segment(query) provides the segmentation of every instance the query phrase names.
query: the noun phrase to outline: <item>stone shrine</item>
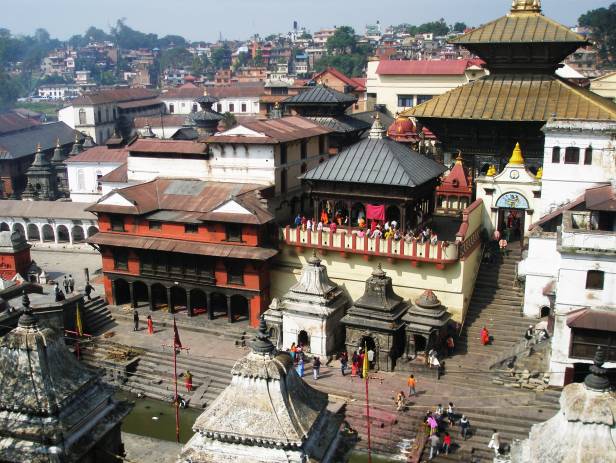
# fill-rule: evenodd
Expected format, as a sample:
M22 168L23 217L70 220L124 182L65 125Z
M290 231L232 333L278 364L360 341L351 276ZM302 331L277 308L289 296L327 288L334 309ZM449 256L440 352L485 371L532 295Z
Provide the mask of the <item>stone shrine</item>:
M437 348L441 346L447 334L447 326L451 316L443 306L434 293L430 290L426 290L414 303L408 310L404 317L406 338L404 357L408 359L415 358L419 352L426 353L433 348Z
M283 297L276 308L270 308L265 315L266 320L273 320L273 312L277 310L281 313L277 316L282 326L278 328L278 332L282 333L281 348L289 348L292 343L301 344L308 347L311 354L319 356L334 356L344 343L344 328L340 322L351 302L341 287L329 279L326 267L322 265L315 252L303 269L299 280Z
M121 456L123 452L120 429L122 421L129 411L129 407L113 400L113 390L105 386L96 375L80 364L67 348L61 331L41 326L31 308L28 296L23 294L23 313L19 319L17 327L0 339L0 462L57 463L105 463L122 461L113 455Z
M612 393L606 369L602 367L605 360L605 353L599 346L595 356L594 365L590 367L590 372L583 383L571 383L563 389L560 399L560 411L548 421L532 426L528 440L513 442L511 460L504 458L500 461L510 461L514 463L599 463L616 461L616 446L614 439L616 432L616 396Z
M190 122L190 123L195 125L197 131L200 136L207 136L214 135L217 131L218 125L223 119L223 115L213 110L211 106L219 100L216 98L205 94L194 101L200 105L201 110L190 114L187 118Z
M231 384L216 398L197 420L193 428L196 433L184 447L178 463L276 463L333 462L338 439L339 419L328 410L328 395L312 388L297 375L289 354L277 351L268 336L265 319L261 318L259 331L248 355L237 361L233 368Z
M404 348L404 327L403 318L408 309L408 305L393 290L391 277L388 277L379 264L365 284L365 294L357 300L342 320L346 331L346 344L349 354L362 347L374 351L374 368L378 370L393 371L396 360L402 353Z
M56 186L58 197L63 197L67 198L70 196L67 167L65 162L66 158L60 145L60 140L58 137L51 161L52 166L56 176Z
M41 149L41 145L38 143L34 161L26 172L27 182L26 188L22 195L22 199L35 200L52 201L58 198L57 183L57 175L54 168Z

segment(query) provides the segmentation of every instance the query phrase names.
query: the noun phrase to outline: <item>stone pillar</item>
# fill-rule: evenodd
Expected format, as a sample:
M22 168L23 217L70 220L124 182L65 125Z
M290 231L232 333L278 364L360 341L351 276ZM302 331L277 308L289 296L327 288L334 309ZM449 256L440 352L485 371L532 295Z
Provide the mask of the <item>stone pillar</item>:
M43 229L37 223L37 228L39 231L39 240L42 245L44 242Z
M318 199L314 199L313 204L313 220L314 218L317 223L320 219L320 215L319 204L320 203ZM316 229L316 225L313 225L313 229L317 230Z
M129 282L129 289L131 306L132 308L136 308L137 307L137 303L135 299L134 290L134 282Z
M352 203L351 201L347 201L346 206L347 206L348 214L348 221L349 219L348 227L349 233L351 233L352 227Z
M149 285L147 285L147 292L149 307L150 311L153 311L154 309L153 299L152 294L151 286Z
M54 242L55 244L59 244L58 235L58 228L57 226L52 228L53 229L54 237Z
M211 293L207 292L206 293L206 304L207 314L208 320L213 320L213 311L211 305Z
M226 297L227 314L228 320L229 323L233 323L232 310L231 301L231 297L232 296L228 295Z
M70 229L67 225L67 229L69 237L69 244L72 245L74 244L73 237L73 231L71 226Z
M114 280L111 281L112 299L114 305L118 304L117 303L116 298L116 281Z
M190 289L186 289L186 298L187 314L190 318L191 317L193 316L193 311L191 301L191 293Z
M172 298L171 291L171 287L167 287L166 289L167 295L167 299L168 313L172 314L173 312L174 314L174 308L172 304Z

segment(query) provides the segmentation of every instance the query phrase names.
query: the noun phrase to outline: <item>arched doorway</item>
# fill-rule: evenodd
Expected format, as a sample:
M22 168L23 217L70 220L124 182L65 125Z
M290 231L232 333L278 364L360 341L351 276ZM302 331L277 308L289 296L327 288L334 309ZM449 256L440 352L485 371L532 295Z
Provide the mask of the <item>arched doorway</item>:
M85 242L85 237L84 232L82 226L78 225L76 225L72 227L71 231L73 239L73 243L81 243Z
M13 232L16 232L20 234L20 236L24 237L25 239L26 235L25 230L22 224L20 223L15 223L13 226Z
M54 242L55 240L55 234L53 228L50 224L44 224L42 228L43 241L46 242Z
M374 352L373 359L369 364L369 369L373 369L377 367L378 352L377 348L376 343L373 337L369 335L366 335L361 337L360 346L359 346L364 352L367 356L370 351Z
M243 296L239 295L235 295L231 297L231 314L233 321L245 321L249 320L249 307L248 300Z
M211 306L212 318L225 317L227 316L227 299L225 295L221 293L212 293L210 302Z
M524 237L525 225L525 215L530 206L528 201L522 194L515 192L509 192L504 194L497 200L496 205L498 209L497 226L506 240L510 242L519 240Z
M152 306L153 310L167 309L168 304L167 297L167 292L165 287L162 284L156 283L152 285L151 290Z
M70 237L68 229L65 225L58 225L56 229L58 243L66 243L70 242Z
M421 335L413 335L414 337L415 348L416 352L425 352L426 350L427 345L427 341L425 337Z
M94 226L90 226L89 228L88 226L87 233L88 237L90 237L94 235L99 232L99 230L98 228Z
M171 306L172 312L187 312L187 300L186 291L183 287L177 286L172 286L170 291L171 295Z
M0 222L0 231L10 231L10 227L6 222L2 222L1 224Z
M297 340L297 344L303 346L310 346L310 337L308 333L304 330L301 330L298 334Z
M120 278L113 281L114 291L114 295L115 299L114 303L118 306L131 303L130 298L130 291L128 282L125 280Z
M192 311L192 315L195 316L201 315L207 313L207 298L205 292L201 290L197 289L190 290L190 295Z
M40 233L38 226L36 224L30 223L27 227L27 237L28 241L39 241L41 240Z
M135 300L136 307L147 306L149 305L148 290L147 286L144 282L140 281L136 281L132 283L133 287L133 296Z

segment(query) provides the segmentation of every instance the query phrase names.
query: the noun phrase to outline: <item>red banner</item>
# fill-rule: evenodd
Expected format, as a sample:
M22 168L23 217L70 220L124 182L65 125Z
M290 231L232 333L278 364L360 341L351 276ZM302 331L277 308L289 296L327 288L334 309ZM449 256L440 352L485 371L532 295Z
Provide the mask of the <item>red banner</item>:
M365 204L366 212L366 219L371 220L385 221L385 205L377 205Z

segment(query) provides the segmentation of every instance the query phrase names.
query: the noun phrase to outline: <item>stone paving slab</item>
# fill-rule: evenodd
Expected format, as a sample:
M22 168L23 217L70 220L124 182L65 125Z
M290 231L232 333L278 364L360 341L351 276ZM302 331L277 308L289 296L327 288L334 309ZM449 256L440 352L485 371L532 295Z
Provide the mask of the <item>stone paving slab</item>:
M173 442L156 439L123 432L122 438L125 448L127 463L141 463L145 462L152 463L170 463L176 461L181 451L182 445Z

